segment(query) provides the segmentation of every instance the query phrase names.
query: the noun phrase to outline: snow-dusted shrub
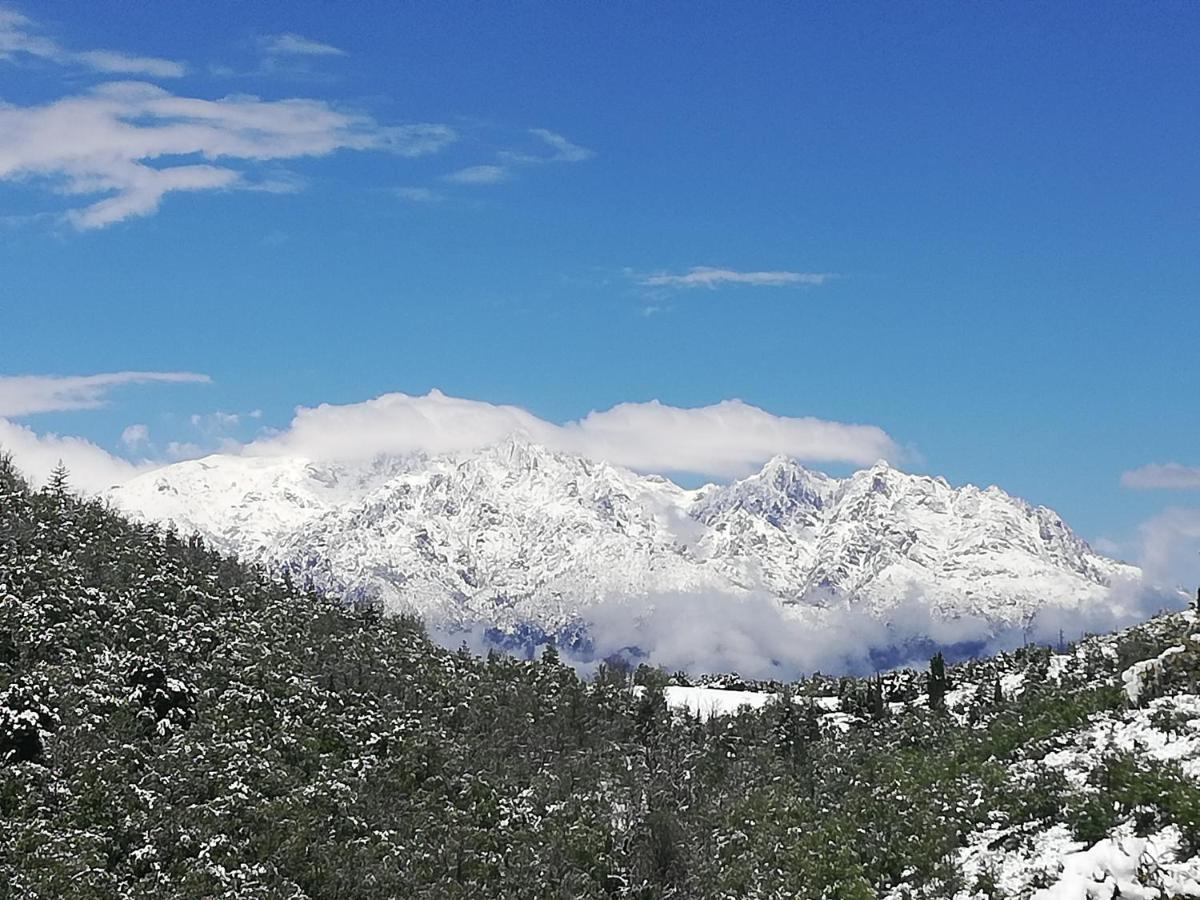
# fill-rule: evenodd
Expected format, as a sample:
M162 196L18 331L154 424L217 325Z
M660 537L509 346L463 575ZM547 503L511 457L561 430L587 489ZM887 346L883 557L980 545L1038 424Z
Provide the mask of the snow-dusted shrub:
M43 690L27 682L19 681L0 694L0 764L43 761L46 750L46 740L59 724L59 719L47 702Z
M170 676L161 665L147 660L140 660L131 668L128 680L132 688L130 701L142 709L141 714L152 721L154 731L161 735L176 729L188 727L195 719L196 691L180 680Z

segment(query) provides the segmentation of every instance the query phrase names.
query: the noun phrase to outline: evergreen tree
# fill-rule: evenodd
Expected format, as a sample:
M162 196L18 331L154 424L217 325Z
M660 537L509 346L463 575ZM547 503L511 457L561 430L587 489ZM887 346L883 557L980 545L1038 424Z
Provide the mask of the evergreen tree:
M947 676L943 654L939 651L931 658L927 684L930 710L942 710L945 706L945 697L949 687L949 681Z
M66 498L69 488L69 472L61 458L51 473L47 482L46 489L51 496L60 501Z

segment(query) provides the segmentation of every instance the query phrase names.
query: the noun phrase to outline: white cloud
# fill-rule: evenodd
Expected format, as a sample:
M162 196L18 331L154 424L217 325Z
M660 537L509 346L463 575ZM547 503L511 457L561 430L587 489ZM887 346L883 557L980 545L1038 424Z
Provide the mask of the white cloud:
M0 417L15 417L48 412L90 409L102 406L108 392L124 385L155 383L209 383L209 376L186 372L145 372L129 371L82 376L0 376Z
M233 452L240 452L240 444L230 436L236 430L262 418L262 411L257 409L244 413L217 411L189 416L189 422L207 446L219 445L223 451L233 448Z
M913 593L903 597L881 617L851 602L834 601L828 606L789 606L766 594L699 591L605 598L582 610L588 642L585 652L573 657L569 648L562 648L565 661L584 671L593 670L599 660L637 648L650 663L671 671L684 670L692 674L731 672L754 678L791 680L814 672L871 674L883 667L908 665L922 668L936 649L947 649L952 657L1011 651L1027 642L1056 643L1061 632L1074 640L1085 633L1105 633L1143 621L1164 608L1181 608L1182 598L1146 589L1138 582L1123 582L1089 603L1061 605L1049 597L1030 621L1006 626L969 614L947 618L934 611L926 599ZM431 636L453 648L465 639L479 653L494 645L482 627L469 632L432 630Z
M254 455L294 455L328 459L369 457L381 453L446 453L467 451L497 443L516 431L552 449L584 455L642 471L689 472L717 476L744 475L775 454L784 453L802 460L867 464L881 457L897 458L901 455L894 441L881 428L802 417L780 417L735 399L700 408L676 408L656 402L625 403L562 425L546 421L521 408L450 397L433 390L426 397L391 393L361 403L299 408L289 428L281 434L249 444L244 452Z
M473 185L487 185L501 183L510 179L510 173L506 168L494 165L475 165L458 170L444 176L445 180L458 184Z
M442 176L445 181L466 185L492 185L509 181L513 176L512 168L522 166L534 166L551 163L570 163L582 161L595 156L593 151L573 143L563 136L547 129L535 128L528 131L547 145L552 152L548 155L509 151L501 151L498 156L506 165L486 164L470 166ZM413 200L434 198L417 194L422 189L407 189L409 194L400 193L407 199Z
M179 77L186 73L186 66L179 62L161 58L132 55L110 50L70 51L53 39L37 34L34 22L14 10L0 8L0 59L8 59L24 55L36 57L62 65L80 65L102 73L136 75L160 78Z
M717 267L697 266L684 273L670 273L662 272L640 277L639 282L642 286L687 288L702 287L713 289L726 285L766 286L771 287L804 285L817 286L822 285L835 276L829 273L815 273L788 271L739 271Z
M388 151L408 158L436 152L457 138L453 130L442 124L419 124L385 127L363 114L342 111L322 101L303 99L265 101L253 96L232 96L214 100L181 97L144 82L117 82L102 85L85 94L31 107L0 106L0 180L46 178L59 193L70 195L110 195L90 205L69 211L67 219L79 229L100 228L130 217L152 214L168 192L233 189L277 189L283 182L274 177L258 183L243 171L246 165L309 156L323 156L342 149ZM204 162L161 164L165 157L200 157ZM242 168L215 164L217 160L242 162Z
M397 197L408 202L425 204L432 203L437 203L443 199L441 194L429 188L423 187L400 187L393 190Z
M1141 549L1139 561L1148 581L1167 587L1186 585L1191 589L1200 582L1200 508L1176 508L1169 509L1139 526Z
M199 442L175 441L165 446L167 460L195 456L214 451L260 456L291 455L328 460L355 460L382 454L467 452L498 443L515 433L555 450L601 459L643 472L686 472L722 477L745 475L776 454L784 453L802 460L866 464L880 458L903 456L894 441L881 428L802 417L778 416L735 399L699 408L670 407L657 401L621 404L564 424L547 421L520 407L449 397L435 390L422 397L393 392L361 403L298 408L287 430L259 432L261 437L245 445L229 437L229 430L262 419L260 409L243 414L222 412L192 415L189 420L200 436ZM123 385L152 382L201 382L208 377L189 373L128 372L76 377L21 376L0 378L0 419L18 444L18 465L28 458L31 471L50 471L60 454L73 467L64 452L81 459L89 471L103 470L105 478L141 470L81 439L37 434L2 418L43 412L88 409L103 405L108 391ZM120 438L127 451L149 448L149 427L139 424L127 427Z
M74 58L100 72L111 74L137 75L158 78L180 77L187 72L183 64L173 61L154 57L132 56L113 51L97 50L74 54Z
M568 163L579 162L592 158L595 154L592 150L575 144L560 134L543 128L533 128L528 131L547 145L552 152L548 155L531 154L512 151L505 151L499 155L504 159L513 163L534 165L548 163L564 162Z
M168 443L166 450L167 456L171 461L176 461L195 458L205 455L205 449L198 444L193 442L172 441Z
M208 414L194 414L190 416L190 423L199 430L207 432L217 432L224 431L237 426L241 420L241 414L216 411Z
M1187 466L1173 462L1163 464L1150 464L1137 469L1127 471L1122 474L1121 483L1125 488L1143 489L1194 490L1200 489L1200 466Z
M341 56L346 55L344 51L332 45L309 39L294 33L286 33L262 38L263 49L269 54L282 55L325 56Z
M147 425L143 424L134 424L126 427L123 431L120 438L121 442L127 449L132 451L141 448L149 443L149 429Z
M531 133L540 138L551 147L555 154L544 161L559 162L575 162L587 160L595 155L592 150L573 143L561 135L546 129L537 128L531 129Z
M70 485L85 492L95 493L124 482L148 468L153 468L152 464L134 464L113 455L85 439L48 433L39 434L25 426L0 418L0 452L11 454L18 468L36 485L43 483L60 461L68 468Z

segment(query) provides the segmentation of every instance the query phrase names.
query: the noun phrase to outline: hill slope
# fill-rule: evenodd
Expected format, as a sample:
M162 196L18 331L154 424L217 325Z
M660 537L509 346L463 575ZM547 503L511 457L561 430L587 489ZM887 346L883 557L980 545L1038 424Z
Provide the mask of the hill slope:
M1198 624L1192 612L1171 616L1055 654L1039 646L930 674L901 670L876 680L816 677L789 685L714 681L670 684L662 672L603 669L587 684L550 655L538 662L448 652L428 642L415 622L329 602L204 547L139 526L53 486L35 494L0 461L0 820L0 897L287 897L870 898L1039 898L1200 896L1200 721ZM752 696L754 711L713 715ZM693 697L704 716L671 711Z

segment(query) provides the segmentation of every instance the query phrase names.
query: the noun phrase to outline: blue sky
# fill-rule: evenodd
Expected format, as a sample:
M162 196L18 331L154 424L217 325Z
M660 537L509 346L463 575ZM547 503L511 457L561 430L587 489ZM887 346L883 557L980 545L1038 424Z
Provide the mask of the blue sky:
M160 460L289 426L295 406L357 403L391 391L420 396L434 389L564 422L626 402L700 408L734 397L777 416L869 425L886 433L904 467L1002 488L1057 509L1085 536L1132 557L1139 528L1174 508L1186 541L1200 538L1196 339L1200 334L1199 8L1194 4L393 4L87 4L47 1L0 8L0 376L81 376L130 371L203 373L210 383L109 384L76 411L54 402L0 409L24 429L82 436L112 454ZM831 451L821 466L843 472L858 461Z

